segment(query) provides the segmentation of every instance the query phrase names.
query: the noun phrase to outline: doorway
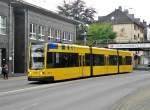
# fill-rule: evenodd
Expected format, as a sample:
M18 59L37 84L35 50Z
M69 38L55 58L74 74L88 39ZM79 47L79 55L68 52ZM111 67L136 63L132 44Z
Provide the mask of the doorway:
M17 73L24 73L25 69L25 13L23 9L22 10L20 9L15 8L14 10L14 14L15 26L14 25L15 29L15 31L14 35L15 33L14 48L15 48L14 51L15 54L14 59L14 72Z
M6 49L0 49L0 67L3 67L6 63Z

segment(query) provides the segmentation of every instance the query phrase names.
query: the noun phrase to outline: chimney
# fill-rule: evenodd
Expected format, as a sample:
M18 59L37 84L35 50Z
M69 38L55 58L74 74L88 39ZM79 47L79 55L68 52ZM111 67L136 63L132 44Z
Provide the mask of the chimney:
M143 19L143 24L146 25L147 25L147 22L144 20Z
M122 7L120 6L117 8L121 11L122 11Z

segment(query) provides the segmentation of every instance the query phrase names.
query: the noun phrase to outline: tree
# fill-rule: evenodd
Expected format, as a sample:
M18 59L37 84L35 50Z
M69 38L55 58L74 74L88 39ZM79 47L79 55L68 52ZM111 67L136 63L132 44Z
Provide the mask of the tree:
M86 6L85 7L85 2L81 0L77 0L73 2L72 1L71 7L72 5L71 10L71 15L72 13L71 17L75 18L74 19L82 21L82 13L84 13L84 10Z
M75 1L70 3L66 3L66 1L64 0L64 2L62 6L58 6L57 9L58 7L58 13L67 17L70 17L76 20L77 20L90 24L88 23L92 23L94 20L94 15L96 12L94 8L90 8L86 6L85 2L81 0L75 0Z
M59 10L58 13L65 16L71 16L71 5L66 3L66 1L64 0L63 2L63 6L57 6L58 10Z
M109 40L114 40L116 37L116 33L114 32L113 31L112 25L110 24L103 24L96 23L89 25L88 35L90 36L87 36L88 43L89 41L90 43L94 41L99 41L101 43L105 43Z
M94 23L94 15L96 12L94 8L86 8L84 13L82 15L83 18L81 19L88 24L92 23L93 21Z

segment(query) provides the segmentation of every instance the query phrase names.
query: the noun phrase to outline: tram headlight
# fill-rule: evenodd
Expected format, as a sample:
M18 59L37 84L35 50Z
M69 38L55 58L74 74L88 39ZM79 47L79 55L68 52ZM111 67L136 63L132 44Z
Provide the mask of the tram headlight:
M32 73L33 72L28 72L28 75L31 75Z
M45 72L40 72L40 75L43 75L44 73Z

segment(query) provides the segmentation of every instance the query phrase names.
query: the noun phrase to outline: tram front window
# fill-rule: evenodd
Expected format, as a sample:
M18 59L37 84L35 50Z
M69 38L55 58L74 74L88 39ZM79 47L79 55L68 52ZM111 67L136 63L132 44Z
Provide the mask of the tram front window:
M31 56L30 61L30 69L34 69L38 70L39 69L43 69L44 67L44 45L32 45L31 49L31 53L30 58Z

